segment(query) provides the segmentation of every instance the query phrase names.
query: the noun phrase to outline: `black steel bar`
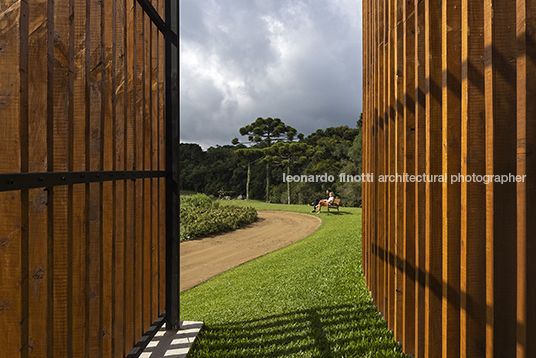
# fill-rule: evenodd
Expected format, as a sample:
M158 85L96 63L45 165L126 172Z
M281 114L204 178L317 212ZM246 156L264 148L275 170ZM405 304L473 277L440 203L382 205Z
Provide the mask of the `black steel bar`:
M163 20L160 16L157 10L155 9L150 0L137 0L137 1L140 5L145 13L149 16L151 20L158 28L161 33L165 35L166 33L166 26Z
M165 45L165 108L166 130L166 329L171 330L180 330L180 297L179 272L180 268L179 225L179 197L180 193L179 186L179 96L178 88L179 84L178 70L179 66L179 55L177 43L172 43L173 35L178 33L179 8L177 0L165 0L165 20L166 24Z
M52 187L56 186L113 181L121 180L165 177L165 171L81 171L79 172L46 172L24 173L18 173L0 174L0 192L25 189L30 189L44 187Z

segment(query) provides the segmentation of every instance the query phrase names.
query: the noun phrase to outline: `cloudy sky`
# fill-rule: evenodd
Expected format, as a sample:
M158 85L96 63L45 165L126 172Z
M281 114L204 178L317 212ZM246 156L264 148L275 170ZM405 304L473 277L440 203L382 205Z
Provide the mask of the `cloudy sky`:
M362 109L362 61L361 0L180 0L180 110L181 142L199 144L205 149L211 146L229 144L234 137L246 141L247 137L241 137L238 130L259 117L278 118L307 135L321 128L344 125L354 127Z

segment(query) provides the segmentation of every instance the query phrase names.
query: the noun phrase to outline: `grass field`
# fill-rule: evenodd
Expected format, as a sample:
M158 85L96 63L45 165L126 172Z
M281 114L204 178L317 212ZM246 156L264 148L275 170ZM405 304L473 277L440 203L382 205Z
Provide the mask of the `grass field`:
M284 248L235 268L181 294L181 320L199 320L206 324L188 357L404 357L372 302L361 268L361 210L357 208L341 208L341 215L321 213L322 225L314 234L288 247ZM260 210L281 210L308 213L311 207L301 205L269 204L255 201L228 201L220 204L251 205Z

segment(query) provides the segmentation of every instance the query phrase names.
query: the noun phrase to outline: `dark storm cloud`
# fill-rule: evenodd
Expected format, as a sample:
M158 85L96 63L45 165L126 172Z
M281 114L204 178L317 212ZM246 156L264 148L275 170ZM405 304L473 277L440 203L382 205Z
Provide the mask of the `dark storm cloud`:
M320 128L344 125L354 126L362 110L361 8L361 2L348 0L257 0L182 0L180 11L181 81L180 101L181 111L181 142L199 143L204 147L229 144L232 138L239 137L238 129L260 117L277 117L306 135Z

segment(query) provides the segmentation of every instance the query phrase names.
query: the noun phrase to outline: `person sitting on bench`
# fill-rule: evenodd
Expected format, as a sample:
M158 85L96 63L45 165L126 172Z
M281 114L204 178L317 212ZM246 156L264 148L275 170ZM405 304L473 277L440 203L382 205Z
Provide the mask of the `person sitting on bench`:
M313 210L310 212L314 213L315 212L315 208L319 203L322 200L328 200L329 198L330 189L326 189L326 193L324 199L316 198L315 199L312 203L308 205L313 206Z
M335 193L331 192L329 194L329 199L324 199L319 202L316 208L317 210L317 214L321 212L321 207L325 206L326 207L327 207L332 204L335 198L334 199L334 194Z

